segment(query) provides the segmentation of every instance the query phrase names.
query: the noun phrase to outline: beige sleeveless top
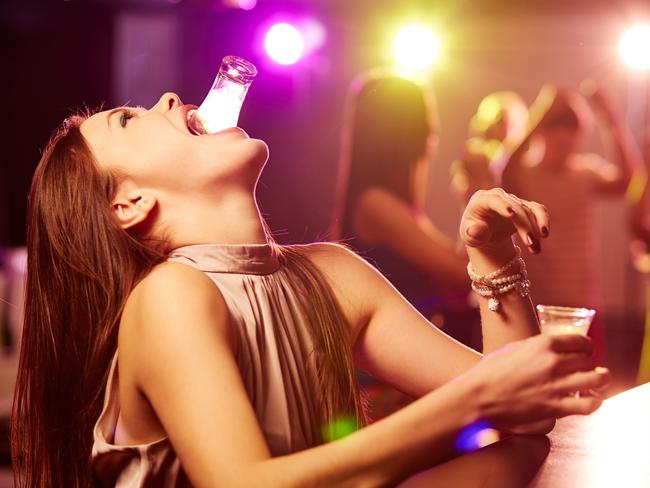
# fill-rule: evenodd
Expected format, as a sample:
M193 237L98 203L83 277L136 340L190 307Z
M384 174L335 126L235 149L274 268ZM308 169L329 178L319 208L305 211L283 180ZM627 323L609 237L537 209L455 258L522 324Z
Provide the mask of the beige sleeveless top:
M279 249L273 245L194 245L179 248L172 252L168 260L189 265L202 271L213 281L223 295L239 334L238 365L249 397L271 452L275 456L298 451L319 443L318 409L309 391L315 380L312 345L304 315L299 306L290 276L282 263ZM119 413L119 398L117 362L120 356L116 353L111 368L107 385L103 410L95 426L92 462L95 475L102 486L136 487L177 487L190 485L167 437L141 445L113 445L114 435Z

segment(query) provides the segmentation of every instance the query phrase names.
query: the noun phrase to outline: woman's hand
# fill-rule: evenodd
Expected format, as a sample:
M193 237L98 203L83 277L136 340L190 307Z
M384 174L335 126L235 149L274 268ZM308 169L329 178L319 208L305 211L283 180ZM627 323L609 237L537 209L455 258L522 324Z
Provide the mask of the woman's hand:
M511 343L488 355L477 365L465 374L466 380L473 382L481 416L491 422L496 428L508 430L545 419L562 417L573 414L589 414L598 408L602 402L602 398L597 392L607 386L610 379L609 371L603 367L594 369L591 357L592 345L588 336L572 335L541 335ZM573 392L592 390L596 392L587 396L576 397Z
M490 159L486 153L474 143L468 141L462 153L461 157L453 162L450 169L452 177L452 188L460 198L463 205L466 205L473 194L480 189L489 189L495 187L495 179L490 169ZM476 138L472 141L479 141Z
M544 206L536 202L526 201L506 192L500 188L496 188L489 190L479 190L470 199L463 214L460 226L460 237L468 247L483 248L500 247L516 232L532 253L538 253L541 249L540 239L548 236L550 227L548 214Z

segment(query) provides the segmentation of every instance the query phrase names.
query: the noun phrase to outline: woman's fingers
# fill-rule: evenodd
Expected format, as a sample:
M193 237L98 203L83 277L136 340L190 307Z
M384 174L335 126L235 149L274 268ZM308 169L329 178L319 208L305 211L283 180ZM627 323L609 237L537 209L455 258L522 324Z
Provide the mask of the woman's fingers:
M519 203L501 188L493 188L493 189L481 192L480 193L480 197L482 201L479 205L486 210L490 210L496 213L506 219L511 219L516 213L514 208Z
M599 367L589 371L579 371L563 377L555 381L554 386L556 393L563 397L569 395L574 392L581 391L595 390L596 391L601 390L609 384L611 377L610 372L605 368Z
M549 217L545 207L537 202L525 201L499 188L494 188L490 190L476 192L468 204L469 212L464 223L467 244L473 246L479 246L488 242L493 238L503 238L509 228L515 231L521 240L528 248L531 253L538 253L541 249L541 239L549 235L550 227ZM499 223L499 217L503 220Z
M526 245L530 252L535 254L541 252L541 245L540 241L541 237L541 233L538 227L535 216L524 202L520 201L511 206L515 210L517 218L513 218L513 223L522 242Z
M589 415L599 408L603 401L602 397L597 395L593 396L581 396L579 397L567 394L567 395L560 398L556 401L556 407L558 411L558 417L576 414Z
M522 228L516 228L520 237L532 253L537 253L541 251L541 239L547 237L549 233L549 220L548 213L545 207L536 202L523 200L512 194L506 194L513 203L512 207L521 218L520 221Z
M559 354L553 369L554 374L565 375L576 372L583 371L589 371L593 370L593 362L591 356L583 353L566 353L562 354Z
M544 209L538 204L522 200L515 196L506 192L500 188L496 188L486 192L484 196L486 205L493 211L505 219L509 220L522 241L532 253L538 253L541 249L540 240L544 233L542 227L548 228L548 218ZM542 223L540 224L538 220L538 214Z
M547 341L549 349L555 352L562 353L582 353L590 356L593 351L593 343L589 337L578 334L562 334L558 335L545 335L539 336L541 341Z
M528 201L526 205L534 216L539 232L543 238L549 237L550 232L550 223L549 214L545 206L536 202Z
M489 240L491 232L488 224L481 221L477 221L467 226L465 233L470 242L471 245L479 245Z

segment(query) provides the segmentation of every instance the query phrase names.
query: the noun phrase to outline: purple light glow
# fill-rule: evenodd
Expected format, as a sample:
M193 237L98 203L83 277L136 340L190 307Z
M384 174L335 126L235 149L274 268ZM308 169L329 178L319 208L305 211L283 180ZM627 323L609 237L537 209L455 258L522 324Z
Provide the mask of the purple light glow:
M284 65L291 65L295 63L302 57L304 50L304 39L302 34L297 28L290 24L284 22L275 24L268 30L265 37L264 46L269 57L279 64Z
M465 427L459 434L456 440L456 449L460 452L470 452L474 451L499 440L499 433L491 427L491 426L488 422L480 420Z
M223 0L223 3L228 7L233 8L237 8L248 11L254 9L257 4L257 0Z

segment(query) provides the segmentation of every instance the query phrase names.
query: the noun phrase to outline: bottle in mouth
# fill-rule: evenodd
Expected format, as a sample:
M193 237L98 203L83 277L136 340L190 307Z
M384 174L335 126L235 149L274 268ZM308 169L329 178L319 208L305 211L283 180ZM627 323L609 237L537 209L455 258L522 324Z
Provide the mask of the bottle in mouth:
M237 126L240 111L247 92L258 71L253 64L243 58L235 56L225 56L222 61L219 71L210 90L198 109L189 113L188 125L192 131L199 135L208 133L212 134L228 128Z

